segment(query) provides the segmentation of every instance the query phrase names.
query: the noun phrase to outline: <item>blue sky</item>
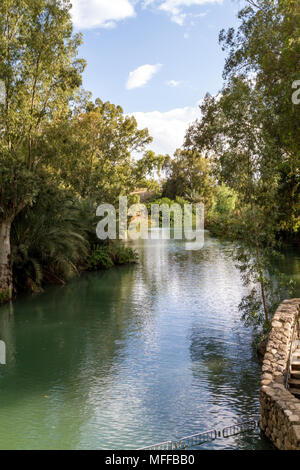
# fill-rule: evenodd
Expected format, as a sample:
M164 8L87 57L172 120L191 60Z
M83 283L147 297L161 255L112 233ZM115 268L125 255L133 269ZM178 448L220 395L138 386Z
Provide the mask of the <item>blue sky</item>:
M155 140L151 146L156 152L172 154L175 149L182 145L185 131L189 123L199 116L198 104L207 92L215 95L222 85L222 73L225 57L218 43L219 30L239 24L236 16L243 3L233 0L72 0L72 13L75 30L81 30L84 36L84 42L79 55L87 60L87 67L84 74L84 88L92 92L94 97L121 105L126 113L135 115L140 127L148 127Z

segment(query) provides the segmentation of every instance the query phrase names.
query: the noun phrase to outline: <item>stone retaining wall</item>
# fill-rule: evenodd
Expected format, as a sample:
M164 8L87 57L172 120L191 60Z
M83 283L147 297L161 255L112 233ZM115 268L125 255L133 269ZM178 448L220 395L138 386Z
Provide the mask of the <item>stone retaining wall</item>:
M300 450L300 400L290 393L285 387L286 374L292 339L293 328L295 324L295 331L294 340L300 339L299 321L300 305L300 299L293 299L289 300L285 300L278 308L272 320L272 327L267 345L262 367L261 389L260 394L261 415L260 426L266 435L278 449L285 450Z

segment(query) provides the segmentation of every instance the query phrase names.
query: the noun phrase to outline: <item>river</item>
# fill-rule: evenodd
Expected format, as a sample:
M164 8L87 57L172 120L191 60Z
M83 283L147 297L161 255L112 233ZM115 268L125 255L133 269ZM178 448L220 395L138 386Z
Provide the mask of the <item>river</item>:
M183 243L176 241L141 242L137 245L139 264L84 275L65 286L48 288L44 294L19 297L11 306L3 306L0 310L0 339L5 341L7 348L7 365L0 366L0 396L1 410L0 449L134 449L169 439L173 439L259 417L259 394L260 364L251 347L252 333L241 324L238 304L246 291L242 284L240 274L230 256L230 243L217 240L206 234L205 248L199 251L186 251ZM220 439L200 447L206 449L270 449L270 445L257 431L226 439ZM290 275L298 276L300 259L293 256Z

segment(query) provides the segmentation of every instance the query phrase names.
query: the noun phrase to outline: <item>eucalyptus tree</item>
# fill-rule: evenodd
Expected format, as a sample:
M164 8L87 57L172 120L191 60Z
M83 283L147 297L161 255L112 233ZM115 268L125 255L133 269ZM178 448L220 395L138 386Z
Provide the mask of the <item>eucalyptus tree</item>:
M194 202L200 202L204 203L207 210L211 206L214 192L215 181L212 175L212 162L202 157L201 153L194 149L177 149L173 158L166 158L163 168L166 172L167 178L163 187L163 195L174 200L176 196L183 197Z
M278 216L278 207L276 203L276 195L278 175L274 174L274 162L276 154L276 147L272 138L266 135L261 127L261 116L264 110L260 94L255 91L247 79L239 78L233 78L222 91L217 98L207 96L202 107L203 119L190 127L186 136L185 146L195 147L206 155L214 156L214 171L220 183L224 183L235 190L238 196L239 210L238 224L232 226L232 232L236 231L236 237L242 238L243 244L237 252L237 257L246 282L259 284L266 323L270 319L266 296L267 279L265 273L267 254L275 248L275 233L274 229Z
M241 24L238 31L230 30L219 35L224 48L229 51L224 70L225 83L220 93L214 97L207 95L202 106L202 119L191 126L186 134L185 147L199 151L207 158L213 159L218 180L233 188L238 195L239 208L236 223L231 227L242 242L235 254L246 285L251 286L251 293L240 303L246 322L267 327L276 304L283 292L279 284L272 275L275 256L277 252L279 231L283 229L296 230L299 226L299 111L292 102L292 84L299 71L299 8L297 2L290 0L249 0L248 5L239 14Z
M150 187L157 187L159 190L160 181L162 177L162 171L164 164L166 160L166 155L156 154L152 150L147 150L142 156L142 157L137 159L134 165L133 176L134 181L136 186L143 187L143 186Z
M13 220L24 208L33 202L39 190L39 169L44 165L44 158L42 141L44 129L53 121L68 111L69 100L73 92L81 83L81 74L85 63L77 57L77 52L82 36L73 34L70 13L70 4L68 0L1 0L0 5L0 78L5 84L5 95L0 110L0 263L0 295L3 300L12 296L12 279L10 257L10 231Z
M72 117L67 119L62 127L60 122L50 128L48 134L48 159L50 164L59 174L67 187L71 188L82 198L88 197L97 202L105 202L114 203L121 194L125 194L133 190L138 178L142 178L152 167L152 159L150 155L137 164L134 158L135 153L143 151L152 140L147 129L139 129L135 118L125 115L121 106L117 106L109 102L104 102L98 98L94 103L87 99L75 106Z
M276 144L276 152L277 162L274 162L274 168L279 177L277 198L281 213L280 220L280 229L291 232L299 230L300 222L300 108L292 99L294 90L293 86L300 78L300 8L298 0L247 0L247 5L239 14L241 24L237 31L231 28L226 32L222 31L220 35L220 41L224 50L229 51L224 70L224 79L243 74L250 74L255 81L256 89L260 90L266 112L263 117L263 128L273 139Z

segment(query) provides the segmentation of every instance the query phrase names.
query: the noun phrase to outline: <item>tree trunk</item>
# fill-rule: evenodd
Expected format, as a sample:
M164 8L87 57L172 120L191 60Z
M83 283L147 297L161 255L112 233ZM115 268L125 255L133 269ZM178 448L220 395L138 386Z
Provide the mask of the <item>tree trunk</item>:
M265 317L266 322L269 323L269 314L266 302L265 292L264 283L263 281L260 282L261 286L261 292L263 304L264 309Z
M268 324L269 322L269 314L266 300L265 291L265 286L263 278L264 274L262 269L261 266L261 262L260 258L258 245L257 242L257 238L256 241L256 257L258 264L260 268L259 269L260 281L259 281L261 289L261 293L264 311L265 316L265 320Z
M11 258L10 231L11 231L11 220L7 220L0 222L0 303L10 300L12 297L12 281Z

